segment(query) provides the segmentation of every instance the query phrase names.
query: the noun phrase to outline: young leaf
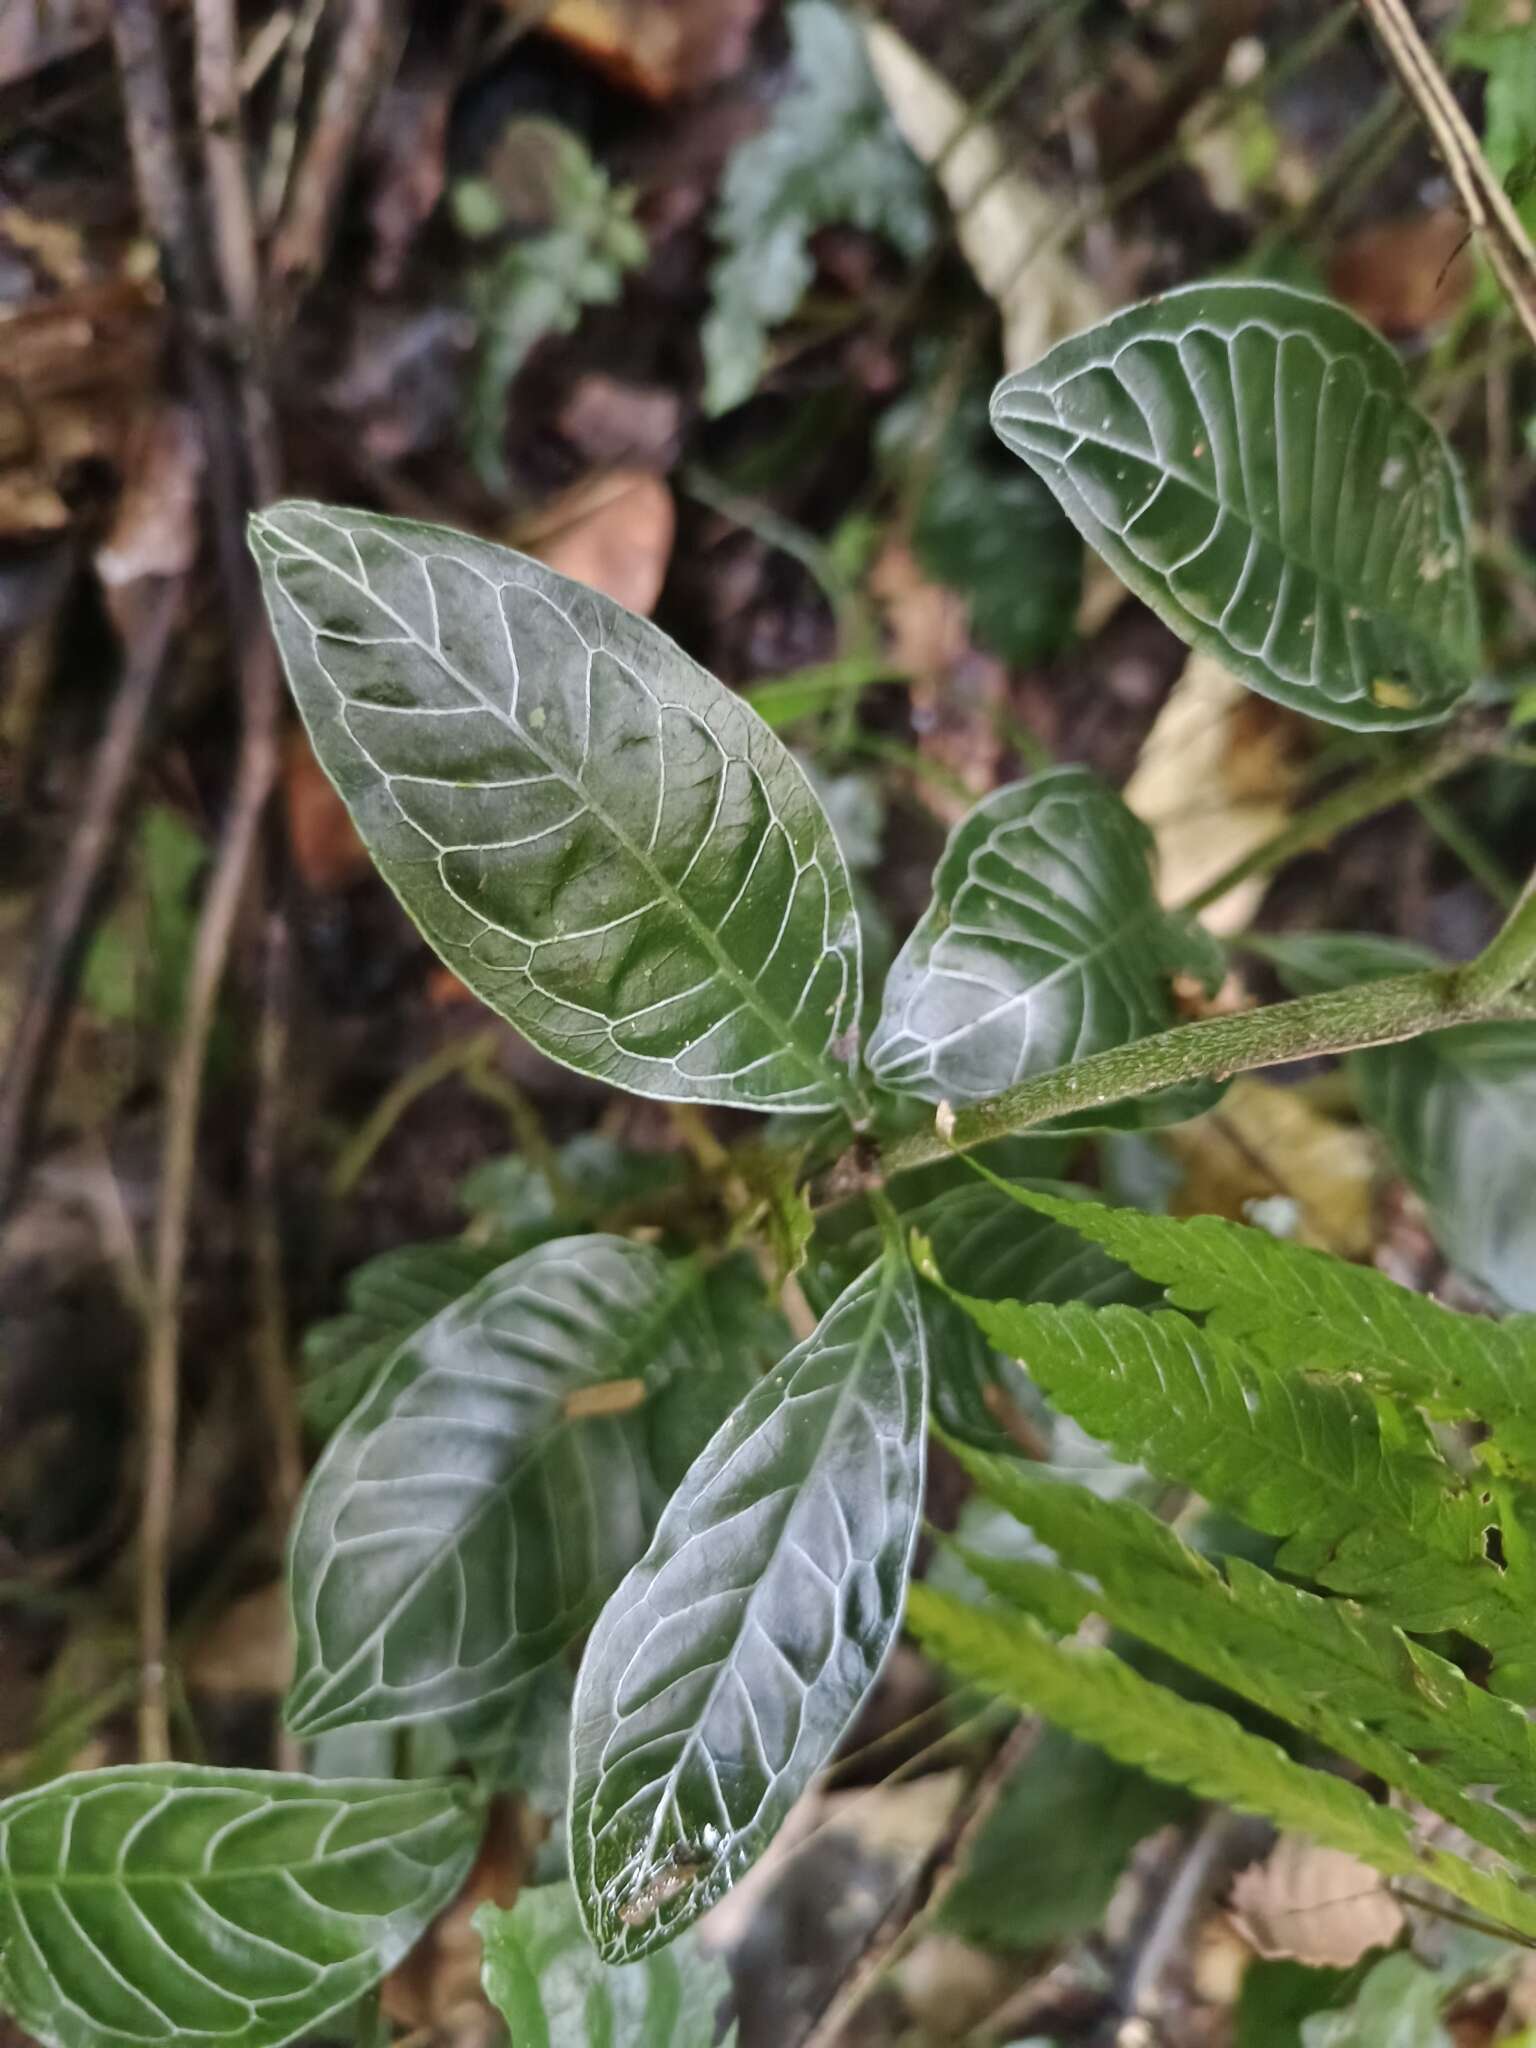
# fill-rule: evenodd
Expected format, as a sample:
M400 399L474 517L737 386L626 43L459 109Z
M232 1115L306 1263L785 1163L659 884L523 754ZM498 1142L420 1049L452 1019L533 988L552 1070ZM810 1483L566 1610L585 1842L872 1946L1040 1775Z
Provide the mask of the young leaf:
M793 313L815 274L809 250L810 235L824 227L846 223L886 235L903 255L914 259L927 247L931 225L924 175L899 136L870 70L858 20L831 0L798 0L786 11L799 83L777 104L768 127L735 150L723 179L714 229L724 249L711 275L712 305L701 330L706 369L705 409L718 414L750 398L764 372L768 331Z
M966 1459L974 1477L1075 1571L1091 1574L1100 1587L1092 1605L1110 1622L1309 1733L1529 1868L1536 1857L1536 1845L1520 1823L1463 1793L1464 1785L1491 1784L1506 1803L1536 1814L1536 1729L1519 1709L1469 1683L1460 1670L1355 1603L1321 1598L1232 1557L1225 1577L1136 1503L1103 1500L1048 1473L994 1460ZM1011 1568L971 1559L972 1569L1000 1590Z
M0 2002L28 2031L60 2048L125 2048L125 2043L238 2041L242 2048L271 2048L312 2031L382 1978L459 1888L474 1853L481 1822L462 1785L337 1781L180 1765L104 1769L61 1779L0 1804Z
M406 1340L331 1441L309 1481L290 1545L289 1578L297 1641L296 1676L285 1710L294 1731L311 1734L359 1720L402 1721L449 1713L501 1693L572 1640L644 1545L658 1501L649 1438L651 1397L682 1379L707 1403L709 1379L722 1368L712 1329L699 1304L695 1269L670 1266L656 1250L611 1237L563 1239L507 1263Z
M584 1653L574 1705L571 1864L582 1914L600 1954L625 1963L663 1945L720 1897L765 1847L795 1799L829 1755L873 1682L895 1632L918 1521L923 1472L926 1361L914 1279L905 1261L890 1253L837 1300L818 1328L754 1389L707 1447L663 1513L649 1549L605 1607Z
M482 1984L491 2004L503 2015L515 2048L715 2048L717 2012L731 1994L731 1976L722 1959L703 1954L693 1936L685 1936L669 1949L621 1970L606 1965L591 1947L569 1883L524 1888L510 1912L485 1903L472 1922L483 1943ZM738 2030L732 2025L719 2048L733 2048Z
M1114 1653L1077 1642L1057 1643L1027 1618L979 1610L918 1585L910 1591L907 1622L927 1650L957 1672L1036 1712L1121 1761L1359 1857L1385 1874L1443 1886L1483 1915L1522 1934L1536 1933L1536 1904L1504 1873L1479 1869L1448 1852L1415 1843L1404 1812L1375 1804L1361 1788L1330 1773L1298 1764L1267 1739L1250 1733L1218 1709L1185 1699L1136 1673Z
M1384 1392L1408 1398L1443 1416L1473 1416L1492 1428L1502 1449L1536 1464L1536 1320L1518 1318L1502 1323L1454 1312L1399 1285L1384 1274L1275 1237L1264 1231L1208 1215L1182 1220L1074 1199L1048 1187L993 1180L997 1197L1080 1235L1166 1289L1173 1306L1202 1314L1205 1328L1239 1341L1278 1368L1354 1372ZM997 1289L970 1285L930 1231L939 1267L960 1291L996 1298Z
M1408 1953L1398 1953L1386 1957L1374 1966L1347 2011L1318 2013L1305 2021L1300 2036L1302 2048L1454 2048L1453 2037L1441 2023L1441 2014L1448 2001L1455 1979L1442 1979Z
M1074 523L1122 579L1186 641L1212 654L1255 690L1305 713L1362 731L1417 725L1445 716L1477 673L1479 638L1461 485L1445 441L1408 399L1404 370L1394 350L1339 306L1277 284L1241 282L1192 286L1137 305L1062 343L997 388L992 418L1002 440L1046 477Z
M1498 1559L1499 1512L1435 1454L1432 1441L1408 1413L1379 1402L1351 1379L1328 1384L1277 1369L1220 1335L1171 1312L998 1304L957 1296L992 1342L1022 1360L1045 1395L1120 1454L1194 1489L1263 1532L1284 1538L1279 1568L1365 1600L1402 1626L1425 1634L1456 1628L1496 1652L1499 1689L1525 1697L1536 1691L1536 1661L1530 1645L1527 1546L1515 1534L1506 1563Z
M1195 923L1159 907L1150 870L1151 836L1115 794L1088 771L1068 766L998 790L979 802L952 832L936 872L934 901L902 949L887 979L880 1019L869 1048L869 1067L883 1085L933 1101L972 1102L995 1094L1027 1077L1161 1030L1177 1021L1172 982L1182 974L1213 986L1221 974L1221 949ZM1155 1096L1095 1122L1163 1120L1195 1113L1213 1098L1204 1084Z
M288 675L320 760L338 787L383 875L455 974L555 1060L640 1094L761 1109L824 1110L849 1099L850 1031L859 1009L859 939L847 874L829 825L797 764L757 716L645 620L518 554L444 529L290 503L254 519L251 536Z

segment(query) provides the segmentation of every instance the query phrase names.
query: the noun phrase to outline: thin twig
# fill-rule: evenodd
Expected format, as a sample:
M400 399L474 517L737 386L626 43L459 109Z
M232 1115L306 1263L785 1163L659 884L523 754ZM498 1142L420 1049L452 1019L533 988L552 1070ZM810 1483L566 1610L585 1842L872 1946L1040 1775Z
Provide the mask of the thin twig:
M19 1186L27 1145L88 931L89 920L144 752L184 586L179 578L161 584L141 620L99 744L63 866L47 904L27 986L0 1076L0 1215L6 1211Z
M319 273L330 234L331 224L357 144L383 74L390 28L387 0L350 0L331 58L312 133L292 178L285 214L275 233L269 262L272 277L289 309Z
M260 276L256 250L255 222L245 167L239 76L239 41L232 0L196 0L195 74L198 120L207 177L207 198L213 229L213 243L225 308L249 339L256 324Z
M296 148L308 58L329 0L304 0L289 27L267 154L258 187L257 210L263 231L272 230L284 207Z
M266 1425L270 1460L269 1498L280 1550L304 1479L303 1443L291 1371L278 1213L284 1071L287 1065L290 964L290 935L280 910L267 914L263 937L259 1027L256 1046L256 1095L247 1165L255 1316L252 1337L255 1387Z
M1536 343L1536 249L1514 206L1486 160L1476 136L1439 67L1402 0L1361 0L1402 82L1434 140L1495 275L1531 340Z
M1017 1721L966 1795L959 1799L944 1829L927 1854L915 1877L882 1919L850 1971L842 1979L833 1998L800 2043L800 2048L831 2048L875 1984L909 1942L915 1929L931 1920L961 1875L975 1840L990 1819L1010 1781L1039 1741L1043 1724L1028 1718Z

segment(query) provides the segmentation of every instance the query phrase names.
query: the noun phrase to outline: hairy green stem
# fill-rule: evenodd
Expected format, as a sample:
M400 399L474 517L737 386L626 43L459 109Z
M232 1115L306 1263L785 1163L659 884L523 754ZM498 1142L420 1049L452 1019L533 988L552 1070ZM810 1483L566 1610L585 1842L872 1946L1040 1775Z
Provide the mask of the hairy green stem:
M1404 1040L1464 1022L1536 1018L1536 996L1524 1001L1512 994L1536 959L1536 899L1530 894L1486 954L1466 967L1404 975L1243 1012L1194 1021L1037 1076L987 1101L952 1111L942 1108L932 1127L898 1141L883 1155L883 1170L890 1175L1085 1110L1144 1096L1176 1083L1226 1079L1237 1072Z

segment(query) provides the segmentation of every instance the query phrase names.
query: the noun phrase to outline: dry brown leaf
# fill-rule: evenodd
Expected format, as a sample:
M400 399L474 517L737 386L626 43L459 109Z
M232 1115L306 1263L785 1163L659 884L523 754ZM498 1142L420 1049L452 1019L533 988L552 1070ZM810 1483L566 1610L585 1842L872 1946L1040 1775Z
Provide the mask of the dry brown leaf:
M891 26L876 19L865 30L872 67L900 131L916 156L933 170L954 214L957 240L982 289L996 302L1002 318L1004 367L1014 371L1036 360L1053 343L1099 319L1109 308L1097 285L1060 248L1049 248L1071 203L1061 192L1048 191L1009 167L1007 153L995 129L982 122L970 127L968 106Z
M193 1688L216 1695L259 1694L276 1697L285 1692L292 1678L294 1644L286 1594L282 1582L274 1581L232 1604L193 1646L184 1666L186 1680Z
M304 731L296 726L285 734L281 774L283 807L294 865L301 879L311 889L326 895L354 884L370 871L371 861L344 802L324 772Z
M1327 1249L1344 1258L1366 1258L1373 1245L1373 1187L1377 1164L1373 1141L1360 1126L1336 1122L1316 1108L1302 1092L1247 1075L1235 1080L1213 1112L1164 1132L1162 1142L1184 1170L1170 1207L1179 1216L1210 1214L1262 1224L1305 1245Z
M753 31L766 0L556 0L539 24L543 31L580 50L617 82L659 102L715 84L739 71L746 61Z
M1007 704L1008 671L999 659L975 648L969 637L967 601L955 592L926 578L907 544L893 537L886 543L871 572L868 585L885 618L894 664L910 676L909 697L917 749L964 786L950 790L938 779L923 778L918 794L944 823L954 825L976 799L995 787L1002 751L998 716Z
M1283 1835L1267 1858L1240 1872L1233 1884L1229 1909L1234 1925L1261 1958L1294 1960L1313 1967L1349 1968L1373 1949L1390 1946L1402 1932L1405 1915L1378 1872L1357 1858L1298 1835Z
M1136 768L1124 792L1127 803L1152 831L1157 845L1159 894L1170 908L1181 905L1285 826L1298 784L1300 720L1241 685L1213 656L1193 652L1147 737ZM1265 878L1255 878L1230 891L1201 916L1210 929L1225 937L1247 927L1268 886Z
M199 498L204 456L203 443L195 418L188 408L165 402L136 419L123 449L125 481L109 530L94 554L97 573L110 593L147 577L169 577L187 573L196 559L199 535Z
M583 482L542 507L535 521L520 523L511 538L512 544L536 556L553 570L594 587L634 612L649 615L661 593L670 560L676 527L675 501L666 482L646 471L618 470Z
M1338 245L1328 267L1329 290L1363 319L1390 335L1410 335L1445 323L1455 316L1476 279L1467 223L1456 208L1445 207L1363 227Z

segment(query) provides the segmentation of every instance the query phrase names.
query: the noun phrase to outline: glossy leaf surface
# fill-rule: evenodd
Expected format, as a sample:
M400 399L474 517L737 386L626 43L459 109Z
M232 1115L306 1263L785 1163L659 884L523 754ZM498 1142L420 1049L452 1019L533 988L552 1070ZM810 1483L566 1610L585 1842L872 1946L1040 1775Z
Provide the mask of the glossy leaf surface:
M516 2048L716 2048L716 2013L731 1994L731 1976L722 1958L704 1955L692 1936L685 1936L667 1950L618 1970L604 1963L591 1946L569 1883L524 1888L510 1912L486 1904L476 1912L474 1924L483 1944L482 1981L487 1997L502 2015ZM730 2048L737 2035L733 2025L718 2048Z
M357 1720L412 1720L470 1707L503 1691L569 1643L644 1546L659 1501L651 1454L652 1399L683 1380L707 1403L707 1380L725 1369L691 1269L672 1266L655 1250L612 1237L564 1238L509 1262L408 1338L329 1444L306 1489L290 1550L289 1576L297 1642L296 1679L285 1710L291 1727L308 1734Z
M765 1109L822 1110L845 1098L859 995L859 937L845 867L828 823L797 764L759 718L646 621L523 556L440 528L290 503L256 518L251 529L279 645L317 755L342 794L379 869L444 960L471 989L554 1059L639 1094Z
M269 2048L310 2031L377 1982L457 1891L475 1850L481 1823L462 1786L335 1781L178 1765L107 1769L64 1778L0 1804L0 2002L38 2039L67 2048L128 2048L129 2043L229 2043L234 2048Z
M1183 974L1209 984L1221 976L1221 950L1194 922L1161 909L1152 883L1150 835L1113 791L1082 768L1069 766L997 790L974 807L953 831L935 874L934 901L902 949L887 979L880 1020L869 1047L870 1068L883 1085L933 1101L972 1102L994 1095L1025 1078L1166 1028L1176 1020L1172 981ZM1212 1099L1202 1087L1130 1106L1133 1119L1193 1114Z
M826 1760L872 1683L896 1630L920 1514L927 1373L915 1283L905 1261L889 1255L841 1296L818 1327L746 1398L706 1449L664 1511L649 1549L609 1602L591 1636L579 1674L574 1717L571 1834L573 1876L586 1925L605 1960L624 1963L662 1945L716 1901L762 1851L809 1778Z
M1214 655L1252 688L1302 712L1362 731L1416 725L1445 716L1473 680L1478 664L1478 631L1460 483L1444 440L1408 400L1404 370L1394 350L1337 305L1277 284L1232 283L1192 286L1137 305L1064 342L999 386L991 408L998 435L1049 481L1073 522L1122 579L1186 641Z

